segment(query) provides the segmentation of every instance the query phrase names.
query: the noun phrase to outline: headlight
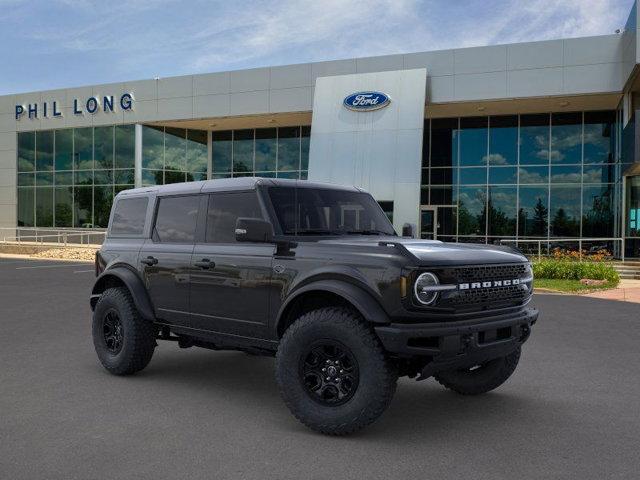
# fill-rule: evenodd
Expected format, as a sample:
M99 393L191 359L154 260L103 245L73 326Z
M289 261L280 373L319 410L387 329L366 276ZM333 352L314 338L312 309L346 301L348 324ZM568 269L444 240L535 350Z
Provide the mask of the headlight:
M433 273L427 272L419 275L414 284L414 296L419 303L423 305L430 305L434 303L438 295L438 291L437 287L439 284L438 278Z

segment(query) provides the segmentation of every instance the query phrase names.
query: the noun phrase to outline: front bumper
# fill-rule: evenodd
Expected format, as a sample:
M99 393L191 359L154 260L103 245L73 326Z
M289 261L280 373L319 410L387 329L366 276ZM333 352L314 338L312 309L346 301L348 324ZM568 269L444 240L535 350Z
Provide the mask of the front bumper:
M428 362L422 371L419 379L426 378L440 371L468 367L507 355L515 350L528 339L532 326L538 318L538 309L526 308L515 313L464 321L426 324L405 324L393 323L388 325L375 327L376 332L387 351L401 357L424 357Z

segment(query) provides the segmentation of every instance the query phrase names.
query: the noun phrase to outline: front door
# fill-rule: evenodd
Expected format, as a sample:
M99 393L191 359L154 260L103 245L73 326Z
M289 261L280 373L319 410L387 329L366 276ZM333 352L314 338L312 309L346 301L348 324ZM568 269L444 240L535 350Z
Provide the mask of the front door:
M203 242L197 243L193 252L191 270L190 309L193 327L214 332L234 335L266 338L269 319L269 298L272 262L275 249L274 244L235 242L235 225L238 217L263 218L256 191L249 192L234 192L216 193L209 195Z
M157 318L162 322L179 325L188 324L189 314L189 272L194 244L200 199L200 195L184 195L180 196L163 197L158 200L157 213L152 238L146 241L140 252L139 261L145 284Z
M437 210L433 207L426 207L422 206L420 214L420 239L436 239L437 233Z

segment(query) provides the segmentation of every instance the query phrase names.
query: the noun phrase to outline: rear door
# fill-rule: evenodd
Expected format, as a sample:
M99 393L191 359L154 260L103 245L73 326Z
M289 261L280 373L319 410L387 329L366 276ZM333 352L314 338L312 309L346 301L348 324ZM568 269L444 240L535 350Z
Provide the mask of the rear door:
M199 208L202 196L197 194L159 197L157 203L152 238L146 241L139 255L140 268L157 317L162 322L179 325L189 325L189 270L194 246Z
M243 192L224 192L209 194L207 202L207 211L202 241L195 245L191 270L190 308L193 327L226 334L266 338L269 318L269 301L272 261L275 250L275 244L236 242L235 227L237 217L264 218L256 191Z

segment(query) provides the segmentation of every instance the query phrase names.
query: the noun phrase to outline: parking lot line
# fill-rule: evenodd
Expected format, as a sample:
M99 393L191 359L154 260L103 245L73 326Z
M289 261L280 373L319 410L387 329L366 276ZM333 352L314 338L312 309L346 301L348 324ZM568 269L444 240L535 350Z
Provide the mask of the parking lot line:
M66 267L72 267L85 266L88 264L84 263L80 263L78 264L64 264L48 265L28 266L16 267L16 270L29 269L49 268Z
M92 269L88 269L90 270L81 270L75 271L72 273L76 274L81 273L86 273L90 272L92 273L96 270Z

